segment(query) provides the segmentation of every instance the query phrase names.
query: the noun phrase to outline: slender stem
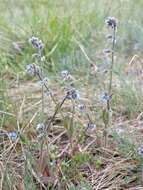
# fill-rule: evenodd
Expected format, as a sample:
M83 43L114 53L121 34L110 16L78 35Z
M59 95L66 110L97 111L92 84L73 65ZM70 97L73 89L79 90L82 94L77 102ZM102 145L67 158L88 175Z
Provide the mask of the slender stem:
M49 93L52 100L57 107L58 107L58 103L55 99L53 95L46 84L44 83L43 85ZM41 81L42 79L42 78L40 74L41 73L37 73L37 77L38 76ZM63 117L62 111L61 113L62 117Z
M40 49L38 53L39 55L39 59L38 60L40 64L41 70L41 81L43 84L44 76L43 63L41 60L42 54L41 50ZM44 117L44 86L42 83L41 92L42 106L42 121Z
M57 103L49 89L48 86L44 83L43 85L49 93L51 98L53 102L57 105ZM41 81L42 79L42 78L40 74L38 72L37 75L38 76Z
M73 142L73 129L74 125L73 127L74 123L75 109L75 104L74 100L71 100L72 106L72 116L70 122L70 127L69 131L70 129L69 133L69 137L71 149L71 154L73 154L73 147L74 149Z
M113 28L113 32L112 47L112 52L111 63L109 77L109 84L108 95L111 96L112 91L113 75L114 59L115 49L116 33L116 27ZM107 128L110 123L110 119L108 116L108 123L105 123L105 129L104 133L105 145L104 144L105 148L107 146L107 142L108 138ZM107 105L106 105L107 107L107 111L106 109L107 114L109 114L110 108L110 100L111 99L107 100Z
M91 118L90 117L89 113L87 112L86 111L86 115L90 123L93 123Z
M52 172L50 168L50 161L49 154L50 156L49 144L48 135L47 135L49 130L50 130L51 125L60 108L61 108L67 98L67 94L63 99L59 105L58 104L53 115L46 128L45 129L46 141L47 141L46 145L47 145L48 158L47 162L49 171L50 173L50 177L52 174ZM40 152L41 157L42 157L44 144L45 140L45 138L43 138L41 143Z
M50 121L49 120L49 124L47 126L48 131L49 131L51 124L54 120L58 112L61 108L67 98L67 94L63 99L59 105L58 104L53 115Z
M42 91L42 117L44 117L44 87L43 84L42 85L41 91ZM42 76L42 83L44 79L43 79L43 76ZM43 71L42 72L43 73ZM44 119L42 118L42 119ZM42 75L43 75L43 74Z
M105 149L107 146L107 135L108 137L107 132L107 124L105 124L104 135L104 141L105 145L104 143Z
M108 93L110 96L112 89L112 85L113 77L113 73L114 59L114 52L115 48L116 34L116 27L114 27L113 30L113 35L112 48L112 55L111 62L110 73L109 86Z

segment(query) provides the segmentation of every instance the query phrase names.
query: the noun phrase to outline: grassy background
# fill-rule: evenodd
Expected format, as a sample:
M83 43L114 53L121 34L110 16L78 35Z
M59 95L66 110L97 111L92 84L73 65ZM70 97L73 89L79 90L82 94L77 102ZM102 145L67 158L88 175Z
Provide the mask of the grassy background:
M112 0L103 0L99 1L85 0L66 0L62 1L54 0L19 0L21 1L13 0L7 0L3 1L0 1L0 46L1 52L0 54L1 66L4 71L9 65L8 69L12 69L13 71L18 68L23 68L23 66L31 61L31 53L32 49L28 46L28 39L33 35L37 36L42 39L45 44L45 54L47 58L47 62L48 68L55 67L54 69L75 67L84 65L88 63L80 49L77 40L84 47L88 55L92 60L97 61L96 59L105 47L105 27L104 22L107 16L115 16L118 20L118 36L117 41L118 55L122 58L132 55L137 51L138 53L142 51L143 44L142 9L143 4L142 0L133 1L123 0L116 1ZM18 55L14 48L13 43L18 43L22 49L22 53Z
M138 122L136 119L142 111L143 105L143 84L140 75L140 71L142 71L143 27L143 16L142 12L143 2L142 0L131 1L131 0L69 0L0 0L0 91L0 110L7 112L13 113L17 116L13 119L8 115L1 114L0 123L1 128L12 126L12 130L16 130L18 117L23 101L25 105L24 109L33 105L36 101L40 99L32 88L28 83L31 82L32 78L29 79L25 74L25 66L34 62L31 55L35 52L28 41L31 36L37 36L45 43L44 54L46 58L45 69L47 76L53 79L51 86L58 91L59 87L64 86L58 75L64 69L69 69L76 79L76 86L85 96L90 105L96 108L89 112L98 125L102 127L101 106L99 103L99 95L107 89L108 77L108 73L102 71L106 65L106 58L103 52L104 49L109 48L109 44L106 38L108 31L105 25L105 19L109 16L113 16L118 19L117 40L115 55L115 66L113 72L113 91L114 95L112 100L113 118L113 126L120 122L125 121L131 120L131 122ZM27 185L31 184L31 189L35 188L33 182L29 181L32 174L29 174L29 166L25 165L25 182ZM38 105L32 111L25 114L21 123L22 126L31 119L34 111L36 112L39 108ZM21 93L21 99L16 101L17 95L14 90L12 101L9 94L13 89L13 85L16 90L28 93ZM99 69L99 73L91 74L91 63L97 65ZM125 154L130 153L131 149L127 147L125 143ZM134 56L133 65L128 64ZM8 183L11 187L12 180L5 183ZM35 127L37 121L34 121L33 128ZM65 173L70 170L65 167ZM123 140L121 138L121 145L124 145ZM21 100L24 94L25 99ZM126 122L122 125L126 127ZM84 188L91 189L89 186ZM56 92L57 96L60 95ZM17 83L20 83L19 87Z

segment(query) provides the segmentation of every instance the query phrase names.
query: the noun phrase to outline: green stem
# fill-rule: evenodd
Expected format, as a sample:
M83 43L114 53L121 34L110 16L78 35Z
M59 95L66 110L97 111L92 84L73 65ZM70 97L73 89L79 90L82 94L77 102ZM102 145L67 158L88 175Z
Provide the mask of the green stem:
M114 59L115 49L116 34L116 27L114 27L113 30L112 48L112 52L111 63L109 77L109 84L108 95L111 96L112 90L113 76ZM107 142L108 138L107 140L108 137L107 128L110 124L110 119L108 116L108 122L106 123L105 124L104 139L105 137L105 147L107 146ZM107 110L106 110L109 115L110 107L110 100L107 100Z
M57 103L49 89L45 83L43 85L50 94L50 96L52 100L55 104L56 106L57 104ZM37 75L38 76L41 81L42 79L42 78L40 74L38 72Z
M113 30L113 36L112 49L112 56L111 61L110 74L109 84L108 95L111 95L112 88L113 74L114 59L114 52L115 48L116 34L116 27L114 27Z
M42 120L44 117L44 87L42 83L41 94L42 92ZM42 76L42 82L44 80Z
M40 49L38 55L39 53L39 59L38 60L40 64L41 70L41 74L40 77L41 75L41 80L43 84L44 76L43 63L41 60L42 54L41 50ZM44 118L44 86L42 83L41 92L42 106L42 122Z

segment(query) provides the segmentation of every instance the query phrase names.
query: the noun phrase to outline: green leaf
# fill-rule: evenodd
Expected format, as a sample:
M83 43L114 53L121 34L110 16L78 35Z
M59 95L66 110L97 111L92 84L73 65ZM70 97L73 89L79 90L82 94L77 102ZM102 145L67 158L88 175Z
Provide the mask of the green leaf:
M29 144L27 137L23 134L20 134L20 139L22 143L22 144L27 145Z

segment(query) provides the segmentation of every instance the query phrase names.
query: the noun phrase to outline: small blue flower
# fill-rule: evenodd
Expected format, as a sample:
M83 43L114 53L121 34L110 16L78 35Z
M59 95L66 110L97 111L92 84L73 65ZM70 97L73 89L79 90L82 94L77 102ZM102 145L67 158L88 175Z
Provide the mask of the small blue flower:
M64 78L68 76L69 75L69 71L68 70L65 70L61 71L61 76Z
M40 39L38 46L38 50L39 48L40 50L44 48L44 45Z
M33 46L35 48L41 50L44 48L44 45L41 40L40 40L36 37L33 36L33 37L29 39L29 41Z
M112 16L108 17L105 21L105 22L107 25L108 26L112 28L116 28L117 24L117 21L115 17L110 17Z
M70 89L67 93L67 99L71 99L76 100L80 98L80 96L79 91L74 89Z
M111 99L111 95L110 97L105 91L100 97L100 100L104 102L106 102L110 100Z
M44 92L45 97L46 96L50 96L50 91L46 89Z
M35 69L33 65L34 64L28 64L30 65L26 65L26 73L32 76L35 75Z
M88 124L87 128L92 130L96 129L96 124L92 123L88 123Z
M62 72L61 70L61 75L63 79L64 80L68 80L72 79L72 77L69 71L67 70L63 70Z
M49 80L46 76L43 80L38 82L39 85L40 83L40 86L43 86L48 84Z
M83 104L79 104L81 105L78 105L78 108L80 112L84 112L86 108L87 107Z
M41 132L40 133L44 131L45 127L44 123L38 123L36 127L37 132Z
M41 72L41 71L40 67L34 64L29 64L27 65L26 66L26 73L29 75L33 76L37 74L40 74Z
M138 155L143 156L143 146L142 146L140 147L139 147L137 151L138 153Z
M10 132L8 132L7 135L10 140L15 141L17 138L17 133L14 131Z

